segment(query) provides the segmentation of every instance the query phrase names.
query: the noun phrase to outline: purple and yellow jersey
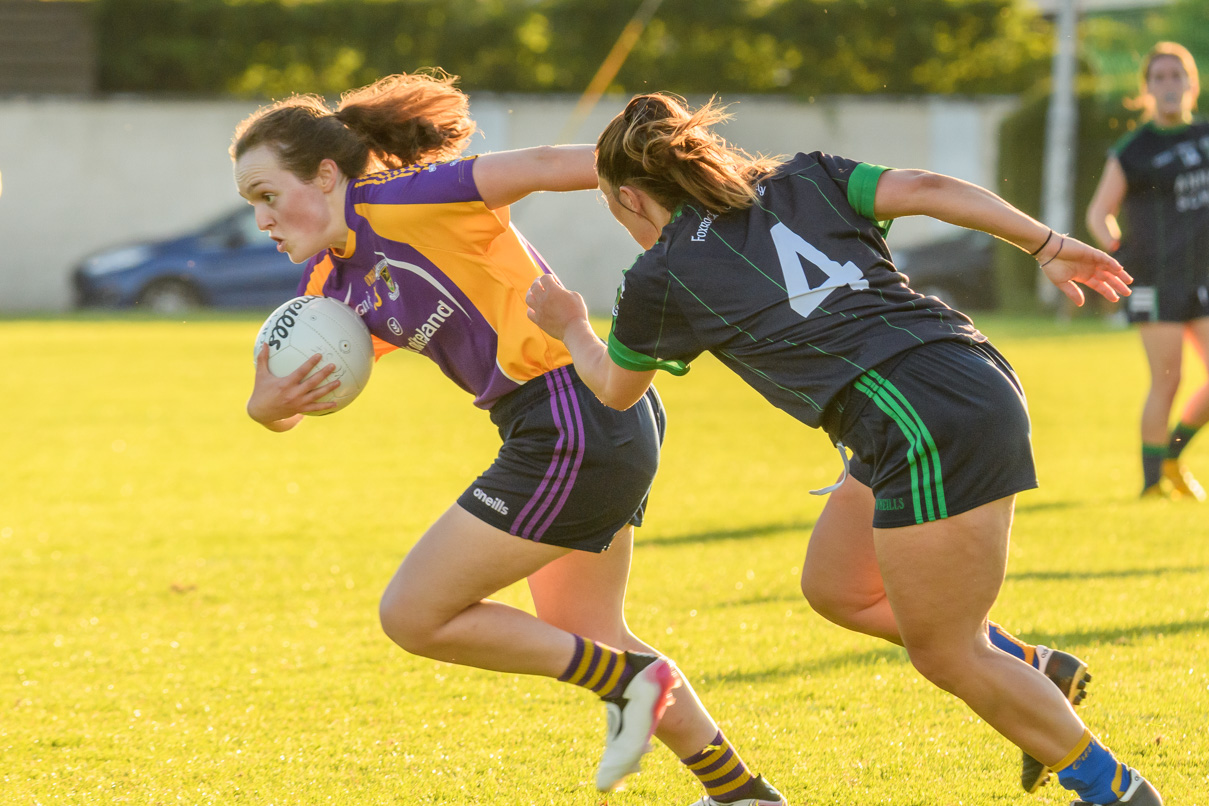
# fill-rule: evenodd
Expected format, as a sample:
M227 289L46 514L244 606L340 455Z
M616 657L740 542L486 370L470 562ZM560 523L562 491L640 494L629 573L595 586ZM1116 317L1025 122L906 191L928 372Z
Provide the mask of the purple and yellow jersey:
M539 254L510 223L509 208L487 209L473 181L474 157L444 163L380 172L349 182L344 215L351 231L343 254L327 249L308 261L298 289L299 294L320 295L345 301L362 317L374 338L377 358L399 347L428 356L455 382L475 396L474 405L486 409L525 382L572 362L564 344L550 337L527 318L525 296L536 276L552 273Z

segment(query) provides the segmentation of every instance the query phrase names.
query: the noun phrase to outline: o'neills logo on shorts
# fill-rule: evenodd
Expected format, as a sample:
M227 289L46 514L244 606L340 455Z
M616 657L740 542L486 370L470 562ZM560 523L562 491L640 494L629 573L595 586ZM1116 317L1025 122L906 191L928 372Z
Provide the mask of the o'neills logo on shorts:
M473 496L494 510L504 515L508 515L508 508L502 499L489 496L479 488L475 488L472 492Z

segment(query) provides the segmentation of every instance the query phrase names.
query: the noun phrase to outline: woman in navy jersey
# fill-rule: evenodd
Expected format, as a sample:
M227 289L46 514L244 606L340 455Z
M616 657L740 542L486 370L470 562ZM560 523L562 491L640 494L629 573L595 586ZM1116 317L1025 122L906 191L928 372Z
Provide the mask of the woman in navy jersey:
M536 280L528 295L531 318L568 347L580 376L606 404L623 410L640 400L659 369L680 375L701 352L711 352L775 405L809 426L821 427L851 460L811 535L802 578L803 592L816 610L840 625L904 645L915 667L934 684L952 693L1025 752L1024 787L1039 787L1051 771L1085 803L1155 806L1163 801L1153 787L1100 743L1073 711L1087 667L1068 654L1022 644L986 619L1003 581L1015 495L1036 485L1025 396L1009 364L964 315L913 291L895 267L883 236L895 217L918 214L989 232L1034 255L1054 284L1076 303L1084 302L1079 282L1113 301L1129 293L1129 277L1111 256L1044 226L980 187L926 171L894 170L815 152L780 161L752 157L728 145L711 128L727 116L712 104L692 112L673 96L654 94L635 97L598 139L596 168L610 211L646 251L624 275L607 344L593 334L582 298L547 275Z
M509 205L535 191L588 189L597 186L590 146L539 148L460 158L474 129L466 98L446 75L395 75L344 95L335 111L316 96L296 96L259 110L238 127L231 149L238 192L255 208L257 222L295 262L306 262L297 292L335 298L354 308L372 332L377 355L401 349L429 357L493 419L503 442L498 456L412 547L382 596L380 614L384 631L406 651L434 659L502 672L542 675L587 688L605 700L609 731L595 783L607 791L636 769L653 733L676 752L707 789L746 806L785 806L781 794L746 767L688 685L666 659L628 630L623 606L634 538L658 462L665 417L654 389L624 414L601 405L578 377L566 348L527 320L524 296L533 280L551 271L510 221ZM317 401L339 382L329 380L330 365L308 378L320 355L282 379L268 372L267 349L260 353L247 413L272 431L290 431L308 414L332 407ZM528 581L537 616L488 598L523 578ZM663 711L674 686L680 686L673 705Z
M1195 433L1209 421L1209 381L1199 387L1188 400L1176 425L1169 431L1171 411L1180 385L1184 341L1190 341L1209 372L1209 121L1193 118L1200 89L1197 67L1189 51L1174 42L1161 42L1145 57L1137 105L1144 111L1142 123L1113 144L1085 219L1094 239L1126 265L1137 279L1126 308L1129 321L1138 326L1151 378L1141 417L1143 496L1204 501L1205 491L1181 461L1181 453Z

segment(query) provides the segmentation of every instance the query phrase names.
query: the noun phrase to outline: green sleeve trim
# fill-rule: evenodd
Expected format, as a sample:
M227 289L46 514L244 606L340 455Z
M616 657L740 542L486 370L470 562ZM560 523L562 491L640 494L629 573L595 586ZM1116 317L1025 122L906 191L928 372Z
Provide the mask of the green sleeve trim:
M860 163L854 169L848 184L847 194L849 203L857 213L873 221L885 237L892 222L878 220L875 216L875 199L877 184L882 174L890 168L866 163Z
M611 332L608 341L608 353L613 362L624 369L635 371L663 370L677 376L681 376L687 373L690 368L685 362L674 360L659 360L639 353L621 344Z
M1148 128L1149 123L1144 123L1131 131L1126 133L1117 139L1109 149L1109 155L1113 157L1119 157L1121 154L1138 135Z

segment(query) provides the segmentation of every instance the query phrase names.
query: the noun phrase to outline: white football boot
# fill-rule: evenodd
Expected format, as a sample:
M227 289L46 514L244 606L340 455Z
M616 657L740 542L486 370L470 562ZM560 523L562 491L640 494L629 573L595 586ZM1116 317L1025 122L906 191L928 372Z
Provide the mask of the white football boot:
M639 771L641 756L652 749L650 740L667 707L672 701L671 691L680 684L672 663L664 658L656 657L636 673L618 698L605 700L607 719L606 746L597 771L596 782L598 790L605 792L616 788L627 775Z

